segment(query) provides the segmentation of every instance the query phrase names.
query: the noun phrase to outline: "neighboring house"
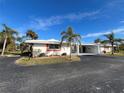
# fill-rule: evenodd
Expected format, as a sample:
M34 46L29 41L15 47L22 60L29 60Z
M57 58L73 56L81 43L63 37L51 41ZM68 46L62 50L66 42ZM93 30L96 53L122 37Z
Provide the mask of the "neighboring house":
M112 46L109 44L100 44L100 52L103 53L108 53L112 51ZM115 44L114 46L114 50L116 50L117 46Z
M34 58L36 56L44 55L48 56L59 55L69 55L70 53L71 51L73 56L74 55L94 55L101 54L103 52L102 48L103 47L98 44L86 44L76 45L72 45L72 51L71 50L70 52L70 47L68 46L66 42L65 41L61 47L60 45L60 41L54 40L26 40L25 42L29 44L33 44L33 54ZM106 50L108 51L107 48Z

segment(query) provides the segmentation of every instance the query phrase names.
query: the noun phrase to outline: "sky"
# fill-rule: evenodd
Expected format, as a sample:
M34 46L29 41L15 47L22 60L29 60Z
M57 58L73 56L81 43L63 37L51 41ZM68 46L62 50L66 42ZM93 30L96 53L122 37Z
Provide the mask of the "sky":
M1 24L6 24L10 27L18 31L20 36L25 35L26 31L29 29L31 29L37 33L40 39L46 40L51 39L59 40L61 39L61 35L59 34L63 31L66 31L68 27L72 27L74 32L80 34L82 37L81 41L85 43L92 43L97 38L105 39L103 35L109 33L114 32L117 38L124 38L124 0L0 0L0 31L2 31L3 27L2 28Z

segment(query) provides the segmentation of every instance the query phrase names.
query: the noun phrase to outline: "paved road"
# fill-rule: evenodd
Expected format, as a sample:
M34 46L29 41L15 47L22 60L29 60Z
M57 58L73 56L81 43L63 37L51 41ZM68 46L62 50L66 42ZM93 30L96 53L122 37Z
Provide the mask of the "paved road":
M124 93L124 58L122 57L111 57L93 56L83 56L81 57L82 61L77 63L70 63L51 65L40 66L24 67L18 66L14 64L14 61L18 58L4 58L0 57L0 93Z

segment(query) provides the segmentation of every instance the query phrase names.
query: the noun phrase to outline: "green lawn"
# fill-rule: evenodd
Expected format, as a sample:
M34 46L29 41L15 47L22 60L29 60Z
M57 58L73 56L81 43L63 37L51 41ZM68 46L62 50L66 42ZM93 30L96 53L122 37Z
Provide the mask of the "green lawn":
M21 51L12 51L14 52L10 51L10 52L5 51L4 54L7 55L21 55Z
M111 55L111 53L107 53L106 55L113 56L124 56L124 51L120 51L119 53L114 53L114 55Z
M30 59L25 57L21 58L16 61L16 64L24 66L30 66L35 65L39 65L52 64L66 63L69 62L79 62L80 61L80 57L76 56L72 56L72 57L71 61L69 57L62 57L58 56L60 57L44 57L32 58Z

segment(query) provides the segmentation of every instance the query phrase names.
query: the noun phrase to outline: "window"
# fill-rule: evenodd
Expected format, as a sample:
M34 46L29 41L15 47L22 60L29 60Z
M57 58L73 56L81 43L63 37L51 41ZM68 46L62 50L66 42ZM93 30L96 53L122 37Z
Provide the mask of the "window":
M60 45L56 44L51 44L47 46L49 47L47 48L52 49L60 49Z

